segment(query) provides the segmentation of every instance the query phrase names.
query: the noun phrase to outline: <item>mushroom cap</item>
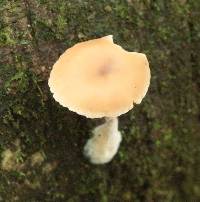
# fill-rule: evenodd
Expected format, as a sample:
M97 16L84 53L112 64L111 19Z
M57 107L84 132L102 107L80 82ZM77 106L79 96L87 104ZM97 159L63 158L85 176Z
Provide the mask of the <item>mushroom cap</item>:
M125 51L121 46L113 43L112 35L79 43L68 49L64 52L53 66L48 83L53 96L60 104L81 115L83 115L89 118L115 117L125 113L132 109L133 105L141 102L147 91L150 83L150 73L149 64L145 54Z

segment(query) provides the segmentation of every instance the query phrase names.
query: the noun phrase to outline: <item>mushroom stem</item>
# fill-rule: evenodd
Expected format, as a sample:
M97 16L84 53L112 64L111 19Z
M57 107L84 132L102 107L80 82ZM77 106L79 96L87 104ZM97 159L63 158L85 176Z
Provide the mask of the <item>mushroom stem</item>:
M109 162L114 156L117 152L121 141L121 135L119 131L118 130L118 119L117 117L111 118L113 117L106 117L105 119L105 123L94 128L93 132L93 136L89 139L84 147L84 154L88 159L89 157L90 162L94 164L103 164Z

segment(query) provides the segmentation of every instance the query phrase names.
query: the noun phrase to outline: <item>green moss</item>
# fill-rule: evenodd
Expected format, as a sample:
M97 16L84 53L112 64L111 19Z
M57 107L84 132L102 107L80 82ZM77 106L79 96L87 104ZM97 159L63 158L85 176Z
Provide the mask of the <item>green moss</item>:
M199 179L200 175L199 122L199 94L198 90L199 82L199 48L200 30L199 15L200 3L194 0L190 1L87 1L41 0L20 2L22 1L0 1L0 44L1 50L0 81L0 153L10 151L16 154L16 169L10 170L0 169L0 200L9 201L67 201L71 202L88 201L185 201L198 201L200 197ZM114 34L114 41L128 50L145 52L149 60L152 74L150 88L147 95L142 103L126 114L120 117L120 130L124 136L119 152L110 164L99 166L91 165L83 156L82 151L84 144L91 134L92 129L98 121L84 118L60 106L52 97L47 82L51 66L65 49L79 41L106 35ZM46 157L38 164L31 163L33 155L42 150ZM44 170L46 165L52 165L47 174ZM17 150L16 139L20 140L20 149Z
M15 39L14 41L13 31L8 27L4 28L0 33L0 45L15 45Z

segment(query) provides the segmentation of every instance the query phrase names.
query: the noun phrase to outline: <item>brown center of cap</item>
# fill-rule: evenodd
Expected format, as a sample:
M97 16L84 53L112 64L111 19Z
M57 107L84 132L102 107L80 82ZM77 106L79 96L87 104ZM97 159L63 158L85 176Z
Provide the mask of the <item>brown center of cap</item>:
M110 72L111 74L112 68L110 64L103 64L105 65L101 66L98 72L99 75L101 76L105 76L109 74Z
M104 62L105 63L101 64L98 70L98 75L102 77L107 76L111 73L112 73L113 67L113 60L112 62L111 58L107 58Z

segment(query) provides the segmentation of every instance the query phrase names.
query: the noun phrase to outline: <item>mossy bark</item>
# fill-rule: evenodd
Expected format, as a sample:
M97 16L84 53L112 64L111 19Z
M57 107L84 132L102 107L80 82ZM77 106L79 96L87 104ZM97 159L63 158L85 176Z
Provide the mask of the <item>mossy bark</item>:
M159 1L146 0L142 1L120 0L112 1L46 0L0 0L0 148L1 158L0 181L0 201L40 202L49 201L54 202L67 201L71 202L86 201L113 201L200 201L200 189L199 180L200 176L199 117L200 97L199 93L200 59L200 48L199 44L200 36L200 2L195 0ZM89 164L82 154L83 147L90 135L91 130L99 120L90 120L69 111L61 106L53 99L48 87L47 81L52 65L63 51L77 42L110 34L114 34L114 40L128 50L144 52L149 59L152 76L149 92L141 104L126 114L120 117L120 130L123 136L123 140L119 152L112 162L103 166L96 166ZM37 154L41 154L39 160L33 163L33 157ZM8 162L11 167L2 166L2 162Z

